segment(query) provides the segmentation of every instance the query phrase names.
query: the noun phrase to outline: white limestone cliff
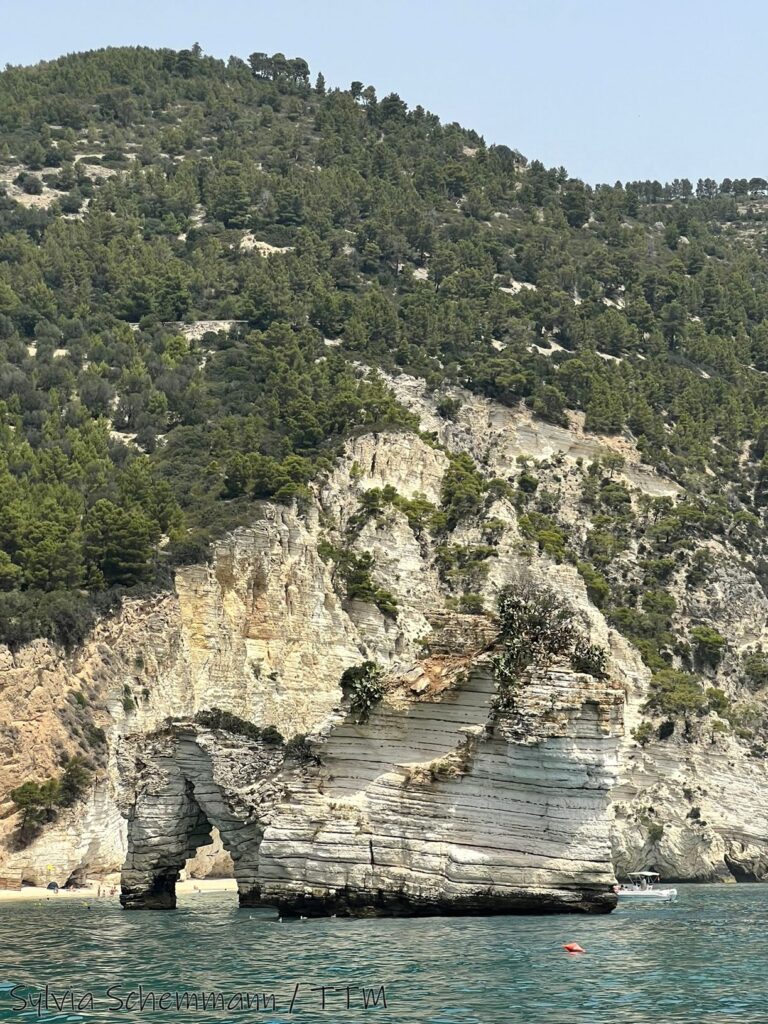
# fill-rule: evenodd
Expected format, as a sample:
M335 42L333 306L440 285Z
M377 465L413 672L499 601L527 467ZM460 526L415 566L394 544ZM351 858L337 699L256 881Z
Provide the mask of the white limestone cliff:
M693 737L678 735L641 747L631 738L648 693L649 673L634 648L604 621L575 569L524 549L513 505L501 498L487 513L505 525L479 588L488 610L501 589L524 573L546 584L572 605L582 629L610 652L610 687L562 669L530 682L530 737L511 741L488 730L491 677L479 648L461 683L435 684L445 666L427 653L450 620L462 624L435 569L433 540L414 534L404 513L391 506L360 529L352 547L375 554L375 582L398 599L396 620L367 603L343 600L319 551L320 540L342 536L364 490L391 485L405 498L421 494L437 505L448 456L411 433L364 435L349 442L343 461L315 490L315 503L304 513L263 504L251 528L241 528L218 542L210 565L179 569L174 592L127 603L70 656L40 641L14 654L0 648L0 874L19 872L28 882L104 873L122 865L130 844L137 890L158 867L139 848L152 834L152 814L141 816L140 792L155 800L158 841L181 819L191 823L167 853L170 878L216 825L241 877L241 894L320 911L336 904L360 912L446 906L483 908L583 901L583 893L606 892L615 871L653 865L672 878L768 878L768 823L764 809L765 763L735 736L705 728ZM576 420L568 431L464 393L456 421L439 418L422 382L400 376L392 388L450 450L469 452L487 475L514 479L521 455L561 459L557 484L565 512L580 529L573 496L575 460L588 461L617 444L627 461L621 472L627 483L655 496L677 494L677 486L645 466L629 441L590 437ZM30 845L17 849L10 789L28 778L45 778L78 750L99 760L98 783L87 799L64 811ZM680 614L695 615L705 606L736 651L763 638L768 604L754 577L722 548L719 566L705 586L687 595ZM293 765L267 752L270 786L251 797L232 782L228 757L262 757L250 741L198 727L195 716L213 707L291 737L309 733L321 764ZM389 687L384 701L364 727L346 719L339 682L344 670L367 659L382 665ZM452 543L482 543L481 524L458 526ZM471 649L458 640L442 658L461 659ZM232 837L243 826L254 850L242 850ZM136 766L141 757L152 769L146 780ZM92 728L103 729L107 742L94 744ZM729 686L727 664L717 685ZM492 878L499 890L482 896Z

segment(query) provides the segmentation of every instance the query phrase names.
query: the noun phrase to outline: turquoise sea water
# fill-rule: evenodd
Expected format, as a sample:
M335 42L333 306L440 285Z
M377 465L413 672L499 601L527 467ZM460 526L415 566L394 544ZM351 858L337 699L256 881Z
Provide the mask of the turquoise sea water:
M639 1024L643 1022L768 1021L768 979L765 934L768 918L768 885L681 886L678 904L622 907L610 916L430 918L411 920L318 920L279 923L270 912L239 910L231 894L187 896L177 912L124 913L118 906L93 903L90 910L77 900L0 904L0 1021L111 1022L115 1021L182 1024L233 1021L413 1024ZM234 1008L201 1008L201 991L217 993ZM276 1008L256 1009L254 993L274 995ZM145 1007L126 1008L129 994L143 986ZM68 1000L58 1012L51 997L64 998L66 989L74 990L74 1013ZM578 941L588 953L569 956L560 945ZM378 1005L363 1009L363 989L376 991ZM251 992L251 1010L238 1010L238 993ZM49 1010L34 1003L49 984ZM91 992L94 1009L76 1007ZM158 1001L164 991L170 992L161 1009ZM184 992L190 995L190 1009L184 1009Z

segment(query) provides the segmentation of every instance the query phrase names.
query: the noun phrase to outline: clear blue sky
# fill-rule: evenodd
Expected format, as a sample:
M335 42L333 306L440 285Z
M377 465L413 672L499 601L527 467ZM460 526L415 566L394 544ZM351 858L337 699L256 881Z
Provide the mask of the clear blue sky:
M407 0L131 0L29 0L0 0L0 63L24 64L70 52L121 43L182 48L198 40L206 53L224 57L268 50L307 58L314 74L321 69L330 84L346 86L353 78L376 86L379 96L395 90L412 106L420 103L445 119L475 128L490 142L504 143L592 182L646 178L768 176L768 134L765 130L768 6L760 0Z

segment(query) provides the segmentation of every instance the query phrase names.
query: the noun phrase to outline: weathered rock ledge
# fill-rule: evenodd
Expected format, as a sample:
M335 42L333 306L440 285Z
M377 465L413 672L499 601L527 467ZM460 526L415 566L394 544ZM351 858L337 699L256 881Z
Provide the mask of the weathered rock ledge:
M511 888L504 892L455 897L451 899L418 897L392 891L366 891L355 889L336 890L332 895L298 897L290 895L283 899L274 893L269 904L276 906L282 916L305 917L375 917L380 916L397 917L568 913L609 913L617 905L617 898L612 889L601 886L590 887L583 886L571 888ZM241 900L241 906L264 906L264 899L251 903Z
M471 652L470 637L478 635L478 622L457 616L441 629L439 664L429 655L403 678L390 680L386 696L363 725L341 704L317 729L298 760L284 744L259 740L221 729L202 729L189 720L172 724L152 736L139 736L123 751L129 843L120 899L127 909L161 909L175 906L174 885L181 867L216 827L233 862L242 906L272 905L288 916L350 916L533 912L608 912L615 906L610 837L609 793L616 776L623 693L619 686L559 668L529 678L520 692L515 718L526 722L525 738L515 736L515 725L493 712L495 685L487 653ZM461 646L446 654L446 636Z

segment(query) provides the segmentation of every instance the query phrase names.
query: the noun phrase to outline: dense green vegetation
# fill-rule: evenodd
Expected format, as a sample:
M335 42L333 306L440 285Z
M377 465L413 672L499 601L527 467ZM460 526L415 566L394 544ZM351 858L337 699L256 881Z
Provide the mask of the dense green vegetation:
M498 638L499 652L493 658L493 670L499 689L494 700L494 712L496 716L514 716L518 710L517 698L526 673L532 670L544 671L558 658L568 658L573 669L600 678L604 678L608 653L602 648L589 642L576 626L573 609L551 592L531 582L522 581L517 585L503 589L498 600L500 630Z
M343 440L360 430L416 427L369 366L418 374L433 387L448 381L564 425L571 409L583 411L589 431L631 433L644 457L683 485L682 499L633 499L608 465L585 474L582 499L592 525L588 538L573 537L534 466L515 482L521 532L533 550L576 564L595 603L636 643L656 673L683 656L692 672L716 664L723 651L712 631L691 637L688 653L677 648L670 581L683 549L689 574L706 573L707 537L733 542L763 577L768 479L768 268L765 257L766 183L762 178L588 185L461 128L360 83L329 91L320 75L312 86L306 62L278 55L216 61L195 48L179 51L124 48L77 55L0 74L0 463L0 638L16 646L41 633L73 645L98 611L111 608L122 593L163 583L174 563L203 558L211 536L249 517L254 499L303 503L308 482L330 468ZM402 508L416 529L447 532L508 491L506 482L485 479L467 455L452 455L439 511L422 503ZM474 610L485 555L457 550L445 539L440 553L443 574L464 576L467 610ZM371 579L371 563L336 552L346 593L397 613ZM643 533L642 578L628 571L621 554ZM394 497L380 495L363 514L377 515ZM207 331L184 328L200 320L226 321ZM442 399L440 415L456 417L456 400Z
M61 808L71 807L89 788L91 780L91 766L77 755L66 762L60 775L51 777L42 782L27 781L14 789L9 794L16 808L21 814L18 828L17 841L23 846L34 838L42 825L55 819Z

